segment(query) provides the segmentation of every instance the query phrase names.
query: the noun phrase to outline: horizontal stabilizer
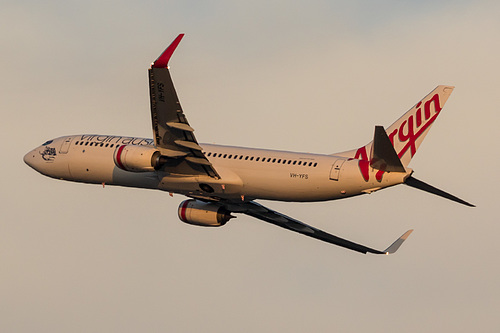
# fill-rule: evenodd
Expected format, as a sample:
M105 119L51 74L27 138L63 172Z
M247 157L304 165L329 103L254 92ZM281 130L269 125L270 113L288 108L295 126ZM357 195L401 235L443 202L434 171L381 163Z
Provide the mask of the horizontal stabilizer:
M382 126L376 126L375 128L373 144L371 153L370 164L371 167L380 170L390 172L406 172L406 171L393 146L385 130Z
M441 190L434 187L417 179L410 176L405 180L405 184L412 187L428 192L456 202L471 207L475 207L475 205L469 203L459 198Z

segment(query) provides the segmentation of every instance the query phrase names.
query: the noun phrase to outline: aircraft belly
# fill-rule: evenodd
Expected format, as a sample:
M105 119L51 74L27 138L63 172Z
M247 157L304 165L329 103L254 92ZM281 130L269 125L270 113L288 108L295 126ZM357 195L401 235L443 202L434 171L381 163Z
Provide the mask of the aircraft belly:
M241 178L234 172L228 168L220 167L216 170L222 178L218 179L209 176L195 175L191 176L181 175L177 175L165 173L159 175L160 182L158 186L159 189L166 191L178 193L190 196L213 197L228 199L241 199L241 195L243 194L243 184Z

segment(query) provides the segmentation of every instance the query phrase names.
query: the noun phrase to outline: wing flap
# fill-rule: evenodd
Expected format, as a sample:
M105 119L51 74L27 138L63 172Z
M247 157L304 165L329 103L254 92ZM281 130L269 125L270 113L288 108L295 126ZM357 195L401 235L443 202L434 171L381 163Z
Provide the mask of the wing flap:
M211 163L206 159L195 157L187 156L189 157L185 157L186 160L192 163L204 165L209 166L211 166Z
M192 127L185 123L177 122L167 122L166 125L172 128L178 129L189 132L193 132L194 130Z
M196 142L190 141L178 140L174 140L175 144L184 148L192 149L193 150L202 151L202 147L197 144Z

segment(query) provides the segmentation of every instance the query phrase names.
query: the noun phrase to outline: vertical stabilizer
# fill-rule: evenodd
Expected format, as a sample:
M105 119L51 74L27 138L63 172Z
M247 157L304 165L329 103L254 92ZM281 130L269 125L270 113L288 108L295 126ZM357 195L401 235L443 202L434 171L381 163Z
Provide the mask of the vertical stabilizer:
M406 167L412 159L420 145L448 99L454 88L453 86L440 85L427 95L389 127L385 130L389 139L393 146L395 151L403 166ZM337 156L341 156L363 160L369 160L369 156L373 153L373 141L362 147L349 151L333 154Z
M388 128L386 130L387 134L393 145L403 165L407 166L415 154L418 148L429 131L430 128L439 114L454 88L455 87L440 85L434 89L431 93L426 96Z

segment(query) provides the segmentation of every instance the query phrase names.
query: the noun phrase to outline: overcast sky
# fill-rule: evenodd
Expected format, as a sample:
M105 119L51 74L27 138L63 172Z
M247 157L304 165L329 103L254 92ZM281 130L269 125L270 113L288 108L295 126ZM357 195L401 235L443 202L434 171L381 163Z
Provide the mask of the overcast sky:
M0 135L3 152L0 198L0 332L306 332L462 332L499 330L500 288L498 194L500 74L500 6L497 1L151 1L4 1L0 6ZM184 224L177 219L177 207L184 197L156 191L72 183L43 177L22 162L23 154L49 139L70 134L94 133L151 137L147 67L179 33L187 33L169 64L183 108L200 142L322 153L331 153L359 147L372 139L374 125L389 125L439 84L457 86L411 164L416 177L478 205L472 209L402 185L369 195L338 201L306 204L271 202L262 203L317 227L368 246L383 249L407 229L416 229L397 254L390 256L363 255L296 234L242 215L222 228L201 228Z

